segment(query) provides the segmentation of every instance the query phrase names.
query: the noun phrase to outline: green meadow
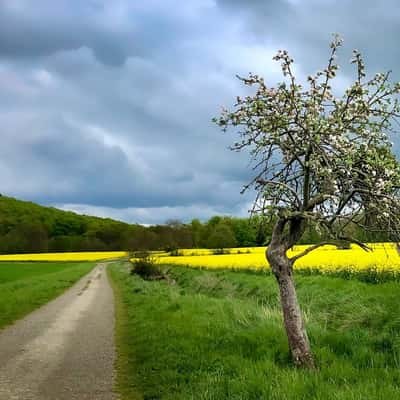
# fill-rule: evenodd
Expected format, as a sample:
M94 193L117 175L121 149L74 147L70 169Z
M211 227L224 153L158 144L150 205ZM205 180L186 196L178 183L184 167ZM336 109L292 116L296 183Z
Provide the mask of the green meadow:
M35 263L0 263L0 329L20 318L54 298L63 292L94 267L94 263Z
M130 274L126 264L116 263L109 267L109 273L115 290L117 318L116 337L118 357L117 364L117 387L122 399L205 400L341 400L400 399L400 304L398 300L400 289L398 282L374 284L339 278L314 275L296 277L299 298L303 309L318 367L316 371L297 369L292 365L282 321L276 282L270 274L242 272L198 270L180 267L167 266L169 280L148 281Z

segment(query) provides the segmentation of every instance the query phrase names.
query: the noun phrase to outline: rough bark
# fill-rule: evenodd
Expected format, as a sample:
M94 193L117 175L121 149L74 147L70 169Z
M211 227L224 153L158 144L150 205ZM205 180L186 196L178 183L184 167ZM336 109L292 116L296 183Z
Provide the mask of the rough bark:
M281 303L285 328L287 334L291 355L296 366L311 368L315 367L307 333L305 327L297 297L296 291L292 275L292 262L286 255L286 251L293 245L292 241L300 234L303 228L300 221L292 223L287 234L284 234L284 227L288 221L280 220L276 223L271 242L268 247L266 255L279 286Z

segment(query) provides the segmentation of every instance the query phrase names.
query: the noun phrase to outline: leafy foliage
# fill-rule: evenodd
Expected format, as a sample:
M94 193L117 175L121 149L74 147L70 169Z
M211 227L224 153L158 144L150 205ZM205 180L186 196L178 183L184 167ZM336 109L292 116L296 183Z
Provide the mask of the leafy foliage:
M336 34L331 44L331 52L327 67L313 75L308 76L308 89L298 83L293 72L293 60L286 51L279 50L274 59L281 63L284 80L275 87L268 87L262 77L252 74L246 78L238 77L244 84L256 88L255 94L244 98L238 97L233 112L224 109L220 117L213 120L225 130L233 126L239 130L240 139L232 146L232 150L248 149L254 161L256 172L254 179L244 189L254 186L257 192L254 210L272 216L281 222L281 227L297 233L291 237L286 235L288 249L300 239L307 225L312 224L324 240L342 240L358 242L357 238L347 234L349 226L357 226L364 230L387 232L395 239L399 236L400 218L400 167L391 150L390 134L394 133L393 122L400 114L400 105L397 96L400 92L400 83L391 84L390 73L378 73L367 80L363 58L358 51L354 49L352 62L356 67L356 79L341 96L334 96L332 86L339 67L336 62L336 54L343 41Z

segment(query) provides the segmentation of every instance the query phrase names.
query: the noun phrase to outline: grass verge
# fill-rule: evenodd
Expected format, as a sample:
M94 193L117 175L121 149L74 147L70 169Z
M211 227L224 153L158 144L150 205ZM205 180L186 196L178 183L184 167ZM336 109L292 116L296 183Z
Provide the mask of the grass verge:
M131 291L129 286L123 285L119 278L124 275L128 276L131 265L128 261L119 263L108 265L107 271L110 283L114 293L115 305L115 339L117 358L115 367L117 371L116 388L117 392L121 395L120 399L139 400L143 400L144 398L141 393L138 377L136 373L134 350L132 342L136 338L130 333L135 330L134 317L135 309L130 302Z
M131 276L122 263L110 266L109 272L116 292L118 366L117 388L123 400L136 399L191 400L261 400L319 400L394 399L400 396L400 305L398 301L399 285L394 282L373 285L357 281L321 276L297 276L296 281L319 371L313 372L292 368L283 329L276 284L272 276L239 272L198 270L179 267L168 267L168 275L177 283L173 284L163 281L145 281L136 276Z
M11 263L0 263L0 329L10 324L59 295L92 269L95 263L40 263L36 262L32 263Z

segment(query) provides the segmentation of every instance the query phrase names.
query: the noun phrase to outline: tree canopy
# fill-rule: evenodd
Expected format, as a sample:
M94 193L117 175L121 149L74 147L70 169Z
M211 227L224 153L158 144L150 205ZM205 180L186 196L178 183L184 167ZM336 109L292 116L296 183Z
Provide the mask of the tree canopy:
M335 34L327 67L307 77L308 88L304 88L297 80L293 72L293 60L286 51L279 50L274 59L280 63L285 80L274 87L268 87L262 77L252 74L245 78L238 77L244 84L255 87L255 94L244 98L238 97L233 111L224 110L219 118L213 119L225 130L230 126L239 128L240 138L231 148L235 150L249 149L257 172L245 189L254 186L257 192L256 211L287 220L298 219L313 223L323 239L346 240L362 245L358 238L347 235L346 228L354 224L365 230L389 232L397 238L400 219L399 206L400 168L391 150L390 134L394 132L393 122L400 114L400 105L396 96L400 91L400 83L390 84L390 73L378 73L367 80L361 53L354 49L352 62L356 67L356 80L341 96L334 96L332 84L339 68L336 62L336 54L343 41ZM375 217L373 226L367 222L370 215ZM296 241L288 240L289 248L301 237L296 237Z
M327 67L307 77L306 88L298 82L293 70L294 61L285 50L279 50L274 59L280 63L284 80L273 87L267 86L263 77L250 73L248 77L238 77L244 84L255 88L255 93L242 98L238 96L232 112L224 108L221 117L213 119L225 132L230 126L239 131L239 140L232 145L233 150L248 150L254 163L255 177L243 190L254 186L257 194L253 211L270 216L274 223L272 237L266 252L266 257L278 282L285 326L290 348L295 364L312 368L315 366L299 304L292 275L294 263L314 249L327 244L355 243L368 251L367 246L354 235L354 226L367 231L385 232L398 241L400 226L400 167L391 150L390 135L394 133L393 122L398 123L400 108L397 96L400 92L400 83L390 83L390 72L377 74L367 79L363 58L358 50L354 50L351 62L357 67L355 81L340 95L335 95L332 86L339 67L336 61L336 54L343 41L338 35L334 35ZM318 233L317 243L291 258L287 257L287 250L300 241L311 225Z

